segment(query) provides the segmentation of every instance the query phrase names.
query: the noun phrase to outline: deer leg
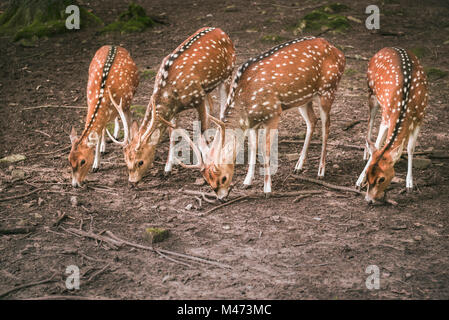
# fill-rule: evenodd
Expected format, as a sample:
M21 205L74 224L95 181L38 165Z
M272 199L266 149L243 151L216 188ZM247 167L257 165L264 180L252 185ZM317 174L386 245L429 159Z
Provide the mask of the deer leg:
M100 162L100 148L101 140L104 138L98 140L96 144L95 151L94 160L93 164L92 169L93 172L97 172L99 168ZM101 136L103 137L103 135Z
M379 131L375 144L376 149L380 149L384 142L385 142L387 134L389 127L388 125L381 123L379 129ZM368 147L367 145L366 148Z
M102 131L101 141L100 144L100 153L105 153L106 149L105 131L105 130L104 128Z
M299 159L294 170L296 174L302 171L305 160L307 156L308 150L313 132L317 121L317 119L313 110L312 102L308 102L305 106L298 107L299 111L306 123L307 129L305 140Z
M247 174L243 183L245 187L249 187L252 183L253 177L254 179L257 150L257 136L256 129L249 129L248 132L248 152L249 150L248 163L249 165Z
M412 132L409 138L408 143L407 149L408 155L408 167L406 179L406 188L409 193L413 190L413 177L412 173L413 161L413 155L415 148L417 138L420 128L418 125Z
M226 86L225 82L221 82L218 88L220 100L220 111L219 115L221 120L224 116L225 109L227 97L227 93Z
M318 178L323 178L325 174L325 169L326 159L325 161L327 150L327 142L329 133L330 121L330 116L329 116L332 100L324 99L326 98L321 97L319 101L320 101L319 109L320 111L320 116L322 124L322 148L319 166L318 173Z
M115 139L117 139L119 134L120 129L119 120L117 116L114 121L114 130L113 135Z
M270 130L267 126L264 130L265 140L265 146L263 152L262 152L264 160L263 162L264 168L264 192L266 196L273 190L271 189L272 183L270 171L270 146L271 148L270 139Z
M367 139L371 142L373 126L374 122L379 106L378 100L377 100L376 96L372 94L369 98L369 108L370 110L368 122L368 126ZM363 160L368 160L370 156L368 146L365 146Z
M164 170L164 171L166 174L170 172L171 172L173 163L174 161L174 147L175 143L174 138L174 130L171 128L169 128L170 135L169 152L166 164ZM171 122L174 126L176 126L176 122L175 119L172 119Z

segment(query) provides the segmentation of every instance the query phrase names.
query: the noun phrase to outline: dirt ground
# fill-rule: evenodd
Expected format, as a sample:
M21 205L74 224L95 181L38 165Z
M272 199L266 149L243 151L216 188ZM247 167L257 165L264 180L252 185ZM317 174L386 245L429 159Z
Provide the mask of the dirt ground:
M87 184L81 189L72 189L67 158L70 144L69 135L72 124L80 131L84 123L88 66L96 50L104 44L117 44L127 48L141 70L157 70L162 59L188 36L204 25L221 27L234 40L238 65L276 44L295 37L292 28L302 16L327 1L215 1L155 0L137 2L153 15L162 17L167 23L141 33L122 35L100 35L89 29L40 40L35 47L25 47L0 39L0 158L12 154L25 154L25 161L0 165L0 229L30 227L29 233L0 235L0 293L17 286L55 277L53 281L16 290L3 297L9 299L33 298L51 295L139 299L449 299L449 220L448 216L449 162L447 158L432 158L429 168L413 170L417 190L410 194L405 193L406 160L396 164L397 180L387 195L398 204L369 206L359 194L333 190L297 179L292 173L296 161L285 156L300 151L299 137L305 132L305 124L297 111L286 112L281 121L279 143L279 169L273 180L274 193L304 190L322 190L317 194L294 202L296 197L264 198L262 192L263 182L259 174L252 189L261 193L259 198L239 201L216 210L204 217L200 214L218 205L202 202L202 208L193 196L184 194L180 189L210 192L208 186L195 184L200 175L198 171L175 167L171 176L165 177L163 171L168 149L167 139L162 143L157 153L155 167L136 188L129 188L121 147L109 144L99 172L89 174ZM381 7L381 33L365 29L365 8L373 2L340 1L351 8L343 14L360 19L362 23L351 21L351 29L344 34L324 33L323 37L343 50L347 58L347 64L331 114L331 126L325 182L352 188L364 165L362 150L351 147L364 145L368 115L366 80L367 59L383 47L425 48L421 61L424 66L449 70L449 4L443 1L386 1ZM427 116L418 141L417 152L431 149L449 152L449 80L449 76L429 78L430 99ZM133 243L150 245L143 235L146 227L167 228L170 232L169 238L153 247L220 262L227 266L218 266L171 255L171 260L158 253L124 245L118 248L104 242L69 233L70 228L106 235L106 230ZM124 1L89 1L89 7L107 23L127 8ZM133 105L146 105L152 92L154 77L142 78ZM321 145L313 144L302 176L316 178ZM65 287L66 269L70 265L78 266L81 274L80 289L70 291ZM369 264L380 268L380 290L368 290L365 284ZM242 184L247 167L240 164L237 169L231 201L243 193ZM188 124L198 116L193 110L181 116L181 123ZM266 35L280 35L279 41L270 43L261 39ZM313 139L318 143L321 138L320 121ZM31 195L11 200L5 198L24 195L35 190ZM56 226L55 221L64 213L66 217ZM48 105L68 107L29 108Z

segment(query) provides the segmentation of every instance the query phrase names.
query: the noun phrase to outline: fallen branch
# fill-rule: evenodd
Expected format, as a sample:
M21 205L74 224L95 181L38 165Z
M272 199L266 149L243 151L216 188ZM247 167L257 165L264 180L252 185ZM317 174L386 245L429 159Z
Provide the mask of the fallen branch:
M209 260L197 257L179 253L163 249L155 249L155 248L142 245L133 243L119 238L109 231L106 231L106 234L117 241L120 241L127 245L146 250L152 251L158 253L156 252L161 252L167 254L176 256L188 259L195 261L213 265L226 269L232 269L232 267L231 266L214 261Z
M358 120L354 121L347 125L341 130L346 131L352 128L356 125L360 123L361 121L362 120Z
M357 190L349 187L347 187L335 185L325 182L315 179L302 176L298 175L293 175L298 179L304 181L313 183L318 184L331 189L348 192L352 192L358 194L363 194L363 192Z
M55 272L50 278L36 282L33 282L21 285L5 291L1 293L0 294L0 298L2 298L16 291L26 288L43 284L56 281L58 280L53 278L57 275L56 274Z
M4 235L13 234L24 234L29 233L35 230L35 227L17 227L13 228L5 229L0 229L0 234Z
M77 109L87 109L87 107L75 106L65 106L47 105L42 105L40 106L39 106L23 108L21 111L32 110L46 108L60 108Z
M40 191L44 190L44 188L39 188L25 194L23 194L11 197L3 198L0 199L0 202L13 200L23 198L33 194Z
M73 228L69 228L65 230L67 231L78 235L94 239L104 242L108 243L113 249L117 249L122 246L122 242L109 238L111 237L106 237L90 232L85 232L85 231Z
M212 212L221 208L229 205L247 198L250 196L248 195L244 195L230 201L228 201L222 204L212 208L207 211L203 213L199 214L199 216L203 217L211 213Z
M151 251L159 254L161 253L166 254L160 256L171 255L181 257L187 259L220 267L226 269L232 269L232 267L228 265L214 261L208 260L201 258L184 254L178 253L163 249L156 249L151 246L146 246L130 242L117 237L112 232L108 231L105 232L107 237L96 234L91 232L87 232L73 228L69 228L65 230L76 235L77 235L86 237L106 242L110 245L117 247L119 247L125 244L126 245L137 248Z
M113 300L113 299L100 296L86 296L66 295L68 296L60 295L52 295L48 296L45 296L33 298L28 298L24 300Z

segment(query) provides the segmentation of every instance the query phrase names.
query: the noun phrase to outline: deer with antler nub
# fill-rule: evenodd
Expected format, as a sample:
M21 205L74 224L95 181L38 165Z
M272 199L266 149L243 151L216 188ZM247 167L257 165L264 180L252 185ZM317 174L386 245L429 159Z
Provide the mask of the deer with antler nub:
M164 58L155 79L154 89L143 120L139 128L136 121L130 127L130 133L131 141L123 143L125 159L129 174L129 182L138 183L153 164L156 149L161 138L175 121L175 117L182 111L194 108L198 111L201 123L201 131L204 132L207 128L209 101L211 92L218 87L220 95L220 104L224 105L227 92L226 81L231 75L235 61L235 50L231 40L220 28L202 28L188 38L170 54ZM165 172L170 173L174 157L173 153L174 139L171 133L169 154L165 168ZM128 119L122 118L123 123Z
M139 83L138 70L136 65L126 49L116 46L103 46L96 53L89 67L89 77L87 87L87 94L88 110L84 129L79 138L73 126L70 136L72 147L68 158L72 171L72 185L77 188L82 184L91 166L94 171L98 170L100 162L100 153L105 152L105 131L110 135L106 127L108 122L115 119L115 123L114 136L118 136L119 128L116 108L112 104L113 99L120 99L121 108L122 112L121 116L128 121L123 122L126 141L128 129L126 126L129 121L130 117L129 107Z
M196 166L201 169L203 176L220 199L225 199L230 192L236 154L241 140L234 135L225 134L225 129L234 129L238 126L243 129L248 138L249 152L249 168L244 183L245 187L251 185L254 176L258 142L258 135L263 132L262 152L264 160L264 191L266 195L271 193L270 151L282 112L292 108L298 108L307 125L307 132L303 148L294 170L301 172L317 120L313 108L313 102L318 103L322 124L322 149L318 172L318 177L324 177L326 149L330 123L330 112L339 81L343 73L345 65L345 58L342 52L322 38L304 37L277 46L243 64L237 71L231 83L231 88L220 120L210 117L218 126L218 132L210 148L198 148L190 141L193 149L200 160Z
M361 188L365 183L367 187L366 200L371 203L385 198L386 190L390 184L395 174L394 165L400 159L403 149L407 143L408 163L408 169L406 179L407 192L413 190L413 178L412 173L413 155L417 139L424 117L428 99L427 79L422 66L415 55L411 52L401 48L393 47L382 48L370 61L367 74L369 93L369 114L367 144L365 152L365 157L369 156L369 160L356 183L356 187ZM375 116L380 105L382 112L382 118L376 142L371 142L371 133Z

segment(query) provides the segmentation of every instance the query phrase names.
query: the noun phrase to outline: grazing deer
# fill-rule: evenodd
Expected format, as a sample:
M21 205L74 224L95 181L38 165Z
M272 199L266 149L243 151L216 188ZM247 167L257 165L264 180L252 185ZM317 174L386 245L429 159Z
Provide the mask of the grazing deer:
M73 126L70 136L72 147L68 158L72 171L72 183L73 187L77 187L81 185L91 166L94 171L98 170L100 161L100 152L105 152L105 130L109 133L106 128L106 124L115 118L115 125L114 134L117 138L118 132L118 125L117 112L111 102L112 97L119 98L123 105L124 117L129 118L129 107L139 82L137 67L125 48L114 46L103 46L96 53L89 67L89 78L87 86L87 92L88 110L84 129L79 139ZM124 127L128 122L123 122Z
M367 74L369 91L369 107L370 111L368 125L367 143L365 154L369 151L370 157L356 184L359 189L366 180L367 187L366 200L371 203L381 199L385 197L385 191L390 184L395 174L393 165L400 159L405 144L407 143L408 161L408 168L406 180L406 187L409 192L413 189L412 164L414 151L417 138L424 116L424 112L428 99L427 81L423 68L414 54L401 48L382 48L370 61ZM375 145L371 140L371 133L375 116L380 105L382 112L382 118L377 139Z
M175 50L163 60L155 80L154 90L149 102L144 119L139 129L136 122L132 123L130 135L132 139L129 143L125 141L124 148L125 159L129 173L129 182L134 183L140 181L146 172L153 164L156 149L159 142L169 125L173 125L175 116L182 111L193 108L197 109L200 119L202 132L207 129L207 123L208 105L206 96L218 86L220 91L221 105L225 105L226 92L225 80L230 77L235 61L235 50L231 40L220 28L202 28L187 39ZM165 169L165 173L171 170L173 159L173 151L174 139L171 133L169 155ZM128 120L121 118L124 123Z
M272 130L277 130L282 112L292 108L298 108L307 125L307 135L295 171L302 170L317 119L313 111L312 102L316 101L319 106L322 123L322 148L318 176L323 177L325 173L325 160L330 121L329 115L337 87L345 66L345 58L342 52L321 38L303 37L277 46L243 64L235 74L224 110L221 114L221 120L227 121L230 127L240 126L249 138L249 168L244 183L245 187L251 185L254 176L258 139L257 129L264 129L265 144L263 152L264 158L264 192L268 195L271 191L270 152L272 141ZM219 200L227 197L230 189L238 143L236 137L225 135L225 123L211 117L218 126L219 130L210 148L197 154L197 158L203 158L196 166L201 169L205 179L215 191Z

